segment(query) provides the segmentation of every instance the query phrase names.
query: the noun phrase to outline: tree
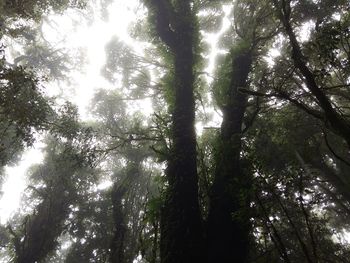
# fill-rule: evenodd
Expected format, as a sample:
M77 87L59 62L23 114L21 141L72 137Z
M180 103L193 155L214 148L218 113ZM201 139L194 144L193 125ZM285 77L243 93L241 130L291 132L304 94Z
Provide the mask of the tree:
M28 187L32 190L30 199L39 203L33 209L32 213L24 216L15 228L9 224L9 230L13 237L13 246L15 254L14 261L18 263L25 262L35 262L44 260L49 254L53 252L57 245L57 239L66 228L66 221L79 199L89 188L93 174L90 167L94 158L90 149L89 141L93 138L89 135L90 129L78 128L66 125L63 129L64 134L56 133L56 136L48 139L46 150L46 156L43 164L33 168L30 176L30 180L34 185ZM74 121L75 116L62 116L62 119Z
M0 107L1 111L0 115L1 125L0 166L2 167L15 160L18 154L22 151L24 147L32 144L34 139L33 129L41 130L45 128L48 121L53 113L51 106L43 94L41 89L38 85L39 80L31 73L26 71L20 67L13 69L5 66L3 60L1 71L1 84L2 88L0 94Z
M188 262L201 261L203 243L201 218L198 200L198 181L196 157L196 138L194 126L195 116L194 81L194 70L196 59L196 52L198 41L196 34L195 9L192 1L155 1L144 1L151 13L154 26L157 34L167 50L171 53L173 61L173 84L171 88L174 99L171 112L172 120L171 136L172 144L170 155L167 161L168 165L166 172L168 187L161 214L161 244L160 249L162 262Z
M254 66L258 67L258 59L263 53L261 46L266 44L278 31L273 27L274 22L267 18L273 12L268 2L262 2L258 4L254 1L236 1L234 6L235 32L234 43L217 73L218 77L213 86L213 93L217 104L222 112L222 121L220 133L214 147L214 155L215 169L209 204L208 227L208 262L248 262L251 239L251 228L250 223L251 213L250 209L251 195L253 190L252 175L248 168L242 155L243 134L249 128L259 109L259 101L249 107L247 94L240 91L250 85L249 76ZM247 110L256 106L256 110Z
M316 76L312 71L307 64L307 59L304 55L292 27L291 20L291 5L290 1L281 1L281 3L274 1L280 19L283 25L291 46L291 56L295 66L300 72L302 76L302 80L305 84L317 102L318 106L322 109L323 113L317 117L320 118L325 118L332 130L340 136L344 138L348 145L350 145L350 140L349 136L350 132L350 125L346 117L333 106L331 100L322 89L322 84L318 84ZM327 23L327 16L323 17L319 17L317 21L318 26L321 27ZM337 3L339 8L346 8L347 4L345 3Z
M257 210L254 217L255 235L260 238L258 249L259 253L254 256L261 259L275 257L277 262L325 262L329 261L336 262L342 262L348 253L348 246L337 244L332 236L337 226L344 225L348 212L348 203L346 199L337 194L321 170L315 167L307 161L310 156L317 157L322 150L326 150L326 146L322 144L322 137L319 133L317 121L302 111L290 105L287 105L275 113L267 112L258 119L249 132L252 132L255 140L254 147L250 149L248 155L254 165L255 176L254 180L255 190L254 206ZM338 222L333 222L336 217ZM342 213L345 217L340 216Z
M109 193L109 198L111 202L112 218L113 226L111 230L109 248L109 262L132 262L134 258L138 256L140 249L140 242L142 227L141 222L143 213L150 194L150 185L152 185L152 178L147 174L156 172L147 171L143 164L147 159L153 155L149 142L144 139L149 138L151 142L153 137L148 137L148 132L142 124L136 114L129 117L126 111L127 101L117 91L110 91L100 90L95 94L93 111L98 118L101 135L104 134L100 139L104 141L102 149L110 160L109 167L113 167L113 174L110 176L113 183ZM124 165L120 162L124 159ZM148 160L148 165L152 162Z
M65 67L62 65L63 57L58 55L48 47L42 43L45 42L43 37L38 37L40 29L40 24L44 15L53 10L58 11L62 11L69 7L83 7L83 1L1 1L0 6L1 19L0 32L1 45L0 80L1 89L0 96L0 169L9 164L14 164L24 149L34 143L35 133L41 131L49 129L49 125L54 117L53 101L48 98L45 94L43 84L47 75L39 74L43 70L57 78L61 76ZM24 46L25 54L13 55L13 63L9 58L9 54L12 50L10 41L26 42ZM39 48L35 45L40 41L42 42ZM19 23L20 19L24 19L25 23Z

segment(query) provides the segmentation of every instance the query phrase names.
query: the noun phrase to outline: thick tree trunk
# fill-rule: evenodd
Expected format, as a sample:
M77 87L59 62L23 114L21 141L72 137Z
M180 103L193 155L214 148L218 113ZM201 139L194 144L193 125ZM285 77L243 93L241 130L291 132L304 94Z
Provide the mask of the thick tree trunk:
M192 1L188 0L179 0L175 1L165 0L148 0L146 2L154 14L157 32L161 40L169 47L174 59L174 83L173 88L175 96L172 115L172 139L173 143L166 173L169 184L161 213L161 236L160 247L161 263L185 263L202 262L203 249L201 219L198 197L198 180L196 158L195 109L194 88L194 52L196 45L194 30L194 24L195 16L191 7Z
M247 262L250 236L249 199L251 188L249 177L242 171L240 154L241 150L242 126L247 100L246 95L239 92L238 88L245 87L247 82L248 75L251 67L252 59L251 52L242 50L239 54L232 54L232 69L231 82L227 96L227 105L222 106L223 114L223 119L216 157L216 170L210 198L210 208L208 218L207 245L208 247L208 261L211 263L218 262L229 263L233 262L242 263Z
M169 187L165 202L161 216L161 256L162 262L179 262L183 263L188 262L198 262L199 258L201 245L201 227L200 212L198 198L198 184L196 158L196 141L194 123L195 119L194 112L195 105L193 91L193 76L192 69L193 61L192 46L183 46L183 52L175 56L175 105L173 115L173 142L172 157L168 162L168 167L166 172L169 182Z

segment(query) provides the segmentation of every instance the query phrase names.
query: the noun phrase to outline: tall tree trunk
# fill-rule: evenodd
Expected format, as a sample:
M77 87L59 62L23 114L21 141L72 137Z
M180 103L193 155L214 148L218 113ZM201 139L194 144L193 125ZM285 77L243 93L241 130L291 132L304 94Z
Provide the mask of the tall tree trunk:
M122 202L125 194L127 191L126 187L120 186L115 183L112 190L112 198L113 216L114 226L113 237L110 248L110 256L109 261L112 263L125 263L124 255L125 243L125 238L127 230L125 219L124 211Z
M173 143L166 173L169 185L161 213L161 236L160 247L161 263L172 263L201 262L200 257L203 253L202 246L202 235L201 218L198 197L198 180L196 158L195 110L194 87L194 53L196 42L194 31L194 22L195 16L191 7L192 1L186 0L171 1L167 0L150 0L146 2L154 13L157 31L161 39L170 49L174 58L174 88L175 100L172 115L172 137Z
M169 187L165 202L161 216L161 254L162 262L197 262L200 248L201 225L200 214L198 199L198 183L196 161L196 142L194 126L194 106L193 83L193 75L192 70L193 56L190 50L192 46L186 46L187 50L175 58L175 105L173 115L173 143L172 156L168 163L168 167L166 172L169 182Z
M46 155L43 163L34 169L30 175L29 179L33 179L34 182L40 178L39 185L45 186L42 188L31 187L36 192L31 196L40 202L34 209L32 213L24 218L21 225L17 227L15 232L9 225L9 228L13 236L15 255L13 262L18 263L29 263L44 262L50 253L54 252L58 245L58 239L66 228L66 222L69 218L70 213L72 212L71 207L76 205L80 194L77 190L77 185L83 188L87 185L81 178L79 174L82 168L87 172L85 164L85 156L81 155L81 152L77 152L71 142L63 143L49 137L45 151Z
M125 253L125 249L126 237L128 233L127 219L127 215L124 206L123 202L130 187L135 181L139 176L140 172L138 163L130 163L125 169L126 176L121 180L123 181L114 183L111 195L112 203L113 214L114 228L112 241L110 247L110 252L109 263L125 263L129 261Z
M36 212L31 215L26 217L23 224L25 228L23 235L19 236L13 233L15 237L14 241L15 245L16 256L15 263L33 263L42 261L57 247L57 239L61 234L64 228L64 221L68 218L69 208L69 198L66 193L67 189L63 184L61 184L54 187L48 197L41 202L36 208Z
M247 98L245 94L239 92L238 89L246 86L249 72L251 68L252 60L251 52L246 48L237 52L233 52L230 54L232 62L232 69L230 86L227 90L225 105L222 105L223 119L219 141L217 146L216 167L214 180L211 191L210 202L210 208L208 218L207 245L208 245L208 260L210 263L219 262L233 262L242 263L247 262L248 257L250 229L249 206L249 194L251 190L250 177L242 169L240 154L241 150L242 128L243 119L246 108Z

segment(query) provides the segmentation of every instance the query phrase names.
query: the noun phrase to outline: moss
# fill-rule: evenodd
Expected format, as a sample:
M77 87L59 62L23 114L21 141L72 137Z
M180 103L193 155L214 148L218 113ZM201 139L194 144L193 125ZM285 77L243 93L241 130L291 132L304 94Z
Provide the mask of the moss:
M243 40L241 40L236 42L236 43L230 50L221 63L219 62L219 66L217 72L217 79L214 81L212 89L215 101L220 108L222 108L229 103L228 99L230 95L232 89L231 85L234 81L235 75L237 75L236 70L232 65L235 59L240 56L250 51L250 42Z

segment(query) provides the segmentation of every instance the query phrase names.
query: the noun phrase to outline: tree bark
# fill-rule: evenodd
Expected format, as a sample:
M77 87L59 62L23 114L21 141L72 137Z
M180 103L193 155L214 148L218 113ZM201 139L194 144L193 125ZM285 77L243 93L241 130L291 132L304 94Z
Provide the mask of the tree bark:
M221 127L221 132L217 149L215 178L212 186L210 200L210 208L208 218L207 245L208 247L208 261L211 263L217 262L230 263L234 262L241 263L247 262L248 258L250 234L249 200L249 196L251 188L249 177L242 169L240 153L241 153L242 125L247 102L247 96L237 90L246 86L252 62L252 53L248 50L242 50L238 54L232 53L232 66L231 82L227 94L227 105L222 106L223 116L223 121Z
M112 263L125 263L124 255L125 243L125 238L127 230L123 208L122 200L127 190L125 187L115 184L113 185L112 196L113 217L114 225L113 238L111 243L110 250L111 250L110 255L109 261Z
M15 236L15 246L16 256L15 263L34 263L43 261L48 255L51 252L57 247L57 240L64 228L64 220L68 217L69 209L69 198L66 192L67 191L66 187L61 184L54 187L48 197L41 202L38 206L35 213L33 215L26 217L24 224L25 229L23 235L20 237Z
M113 238L110 247L110 252L109 263L125 263L130 261L126 255L125 251L126 247L126 237L128 233L127 219L127 215L124 208L123 199L127 196L125 196L129 190L131 186L139 176L140 172L138 163L131 163L125 168L126 177L120 182L114 183L111 195L112 202L113 216L114 225Z
M194 30L194 21L195 17L191 5L192 1L186 0L171 1L167 0L150 0L145 2L154 13L157 32L160 38L169 48L174 60L174 80L173 89L175 96L172 115L172 139L173 143L166 173L168 181L168 187L161 213L161 233L160 248L161 262L170 263L203 262L200 258L203 254L203 249L201 218L198 197L198 181L196 155L195 112L194 83L194 52L196 45Z

